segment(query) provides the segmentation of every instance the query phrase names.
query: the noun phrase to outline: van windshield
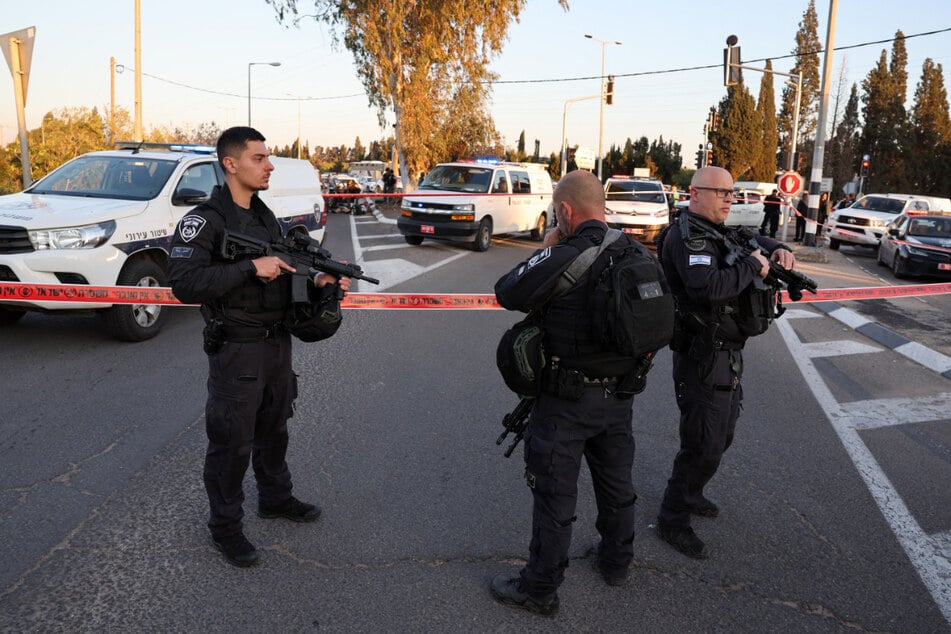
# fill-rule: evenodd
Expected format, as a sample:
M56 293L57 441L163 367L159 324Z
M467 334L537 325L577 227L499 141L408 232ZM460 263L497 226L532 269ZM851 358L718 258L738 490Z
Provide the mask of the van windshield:
M608 182L606 193L606 199L608 202L615 201L626 201L660 203L665 203L666 199L659 183L640 181L612 181Z
M488 193L492 178L493 169L471 165L439 165L432 169L420 185L419 189L481 193Z
M47 194L129 200L147 200L157 197L175 168L176 161L149 159L133 156L112 156L88 155L75 159L55 170L25 191L32 194Z

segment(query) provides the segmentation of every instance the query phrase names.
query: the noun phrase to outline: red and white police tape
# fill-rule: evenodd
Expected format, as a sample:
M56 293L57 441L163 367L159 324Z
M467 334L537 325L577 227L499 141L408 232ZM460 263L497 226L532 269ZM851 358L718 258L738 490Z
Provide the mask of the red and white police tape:
M182 305L167 287L62 285L55 284L41 285L7 282L0 282L0 302L47 302L80 303ZM435 293L348 293L341 305L345 308L356 309L457 309L478 310L502 308L493 294ZM925 296L951 293L951 283L933 283L917 285L820 289L816 294L804 293L801 302L840 301ZM784 302L789 301L788 294L784 291L781 298Z

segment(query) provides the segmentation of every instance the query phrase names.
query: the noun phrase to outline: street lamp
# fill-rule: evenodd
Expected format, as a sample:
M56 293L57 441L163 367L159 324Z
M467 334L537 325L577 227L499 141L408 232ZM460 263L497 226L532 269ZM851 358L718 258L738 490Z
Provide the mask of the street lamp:
M605 61L605 53L606 45L610 44L621 45L621 41L607 41L597 38L590 34L585 34L585 38L591 39L600 43L602 47L601 66L601 98L600 103L599 126L598 159L598 178L602 180L603 144L604 95Z
M268 65L276 67L281 65L281 62L252 62L248 64L248 126L251 127L251 67L254 65Z

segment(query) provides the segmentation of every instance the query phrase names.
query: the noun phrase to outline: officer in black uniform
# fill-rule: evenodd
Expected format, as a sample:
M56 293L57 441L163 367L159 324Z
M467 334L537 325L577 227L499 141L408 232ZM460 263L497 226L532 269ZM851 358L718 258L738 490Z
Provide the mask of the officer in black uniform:
M727 244L719 237L729 233L724 223L729 214L733 192L733 181L729 172L719 167L707 167L696 171L690 186L690 205L684 216L672 222L661 243L660 259L677 305L677 322L672 343L675 393L680 413L680 450L676 456L657 520L657 535L681 553L694 558L705 558L708 550L690 526L690 514L713 517L719 514L718 506L703 496L704 487L716 472L723 454L731 444L742 401L743 348L747 338L763 332L771 316L749 314L749 306L769 307L769 301L752 294L769 292L753 282L767 276L769 268L766 256L758 250L746 258L731 261ZM794 267L795 259L788 247L766 236L757 240L768 252L768 256L788 270Z
M263 136L251 127L233 127L222 133L217 145L218 160L224 172L226 184L215 191L212 197L182 218L173 237L168 269L173 294L184 303L201 303L206 322L205 347L209 359L208 396L205 413L208 442L203 477L210 504L209 528L214 543L229 563L242 567L256 564L260 554L242 532L243 479L250 461L257 481L259 516L266 518L284 518L300 522L312 522L320 516L320 508L293 498L291 478L285 459L288 442L287 424L297 393L297 382L291 366L291 335L281 326L290 305L290 273L295 269L275 256L230 260L220 254L225 229L270 242L283 237L277 219L255 193L267 189L273 167ZM351 280L322 274L313 279L317 288L337 284L346 292Z
M592 334L586 277L578 283L553 299L544 311L545 346L550 360L545 372L543 393L535 399L525 438L525 476L533 495L533 524L529 560L518 576L499 575L491 582L491 593L502 603L550 617L558 611L559 601L556 591L564 577L576 507L578 475L583 455L591 470L598 511L596 526L601 536L594 565L609 585L624 584L633 552L635 493L631 476L634 454L631 394L618 394L618 382L631 372L631 360L601 346ZM571 171L560 181L552 197L558 226L546 232L542 248L499 280L494 291L504 308L526 312L543 308L548 302L556 283L577 256L592 245L599 245L606 234L604 189L597 177L586 171ZM624 235L618 240L645 248ZM595 260L590 275L600 265Z

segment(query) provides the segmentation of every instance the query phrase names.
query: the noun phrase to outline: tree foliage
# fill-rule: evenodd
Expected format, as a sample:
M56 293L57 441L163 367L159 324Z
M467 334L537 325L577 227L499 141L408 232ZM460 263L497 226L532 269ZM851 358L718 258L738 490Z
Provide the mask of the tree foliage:
M888 63L888 53L883 49L877 64L862 83L864 108L863 113L864 125L860 143L860 150L871 157L870 162L871 166L868 185L881 191L902 191L910 179L905 169L904 152L909 146L909 128L904 104L907 87L907 73L904 67L906 58L903 34L898 30L893 46L892 64Z
M923 62L922 75L916 89L911 115L913 135L909 159L909 166L914 177L913 187L912 191L935 193L951 191L951 174L947 167L951 158L951 122L946 89L944 85L942 64L935 65L932 59L928 58Z
M815 0L810 0L795 37L796 45L792 52L796 57L796 63L789 72L793 74L802 73L802 82L797 145L801 145L804 140L813 136L816 128L820 89L820 76L819 53L822 49L818 36L818 20L815 8ZM786 82L782 94L782 104L778 120L779 134L783 149L788 152L791 148L793 127L796 105L796 87Z
M728 87L727 94L718 106L720 122L718 127L711 135L714 160L713 164L728 170L735 180L751 180L752 170L757 159L761 154L762 135L761 118L756 109L756 103L744 84L740 83Z
M341 43L353 54L358 75L363 83L371 105L376 108L380 124L383 128L391 111L395 121L395 137L400 156L400 172L405 183L409 177L439 161L456 158L459 152L467 154L477 148L498 148L501 144L494 123L487 113L490 82L496 77L489 69L491 60L501 52L512 20L518 20L527 0L497 0L481 3L464 0L418 0L411 2L388 0L266 0L275 10L280 21L298 23L302 17L315 18L331 27L335 43ZM303 16L300 11L303 4L313 5L313 13ZM566 10L567 0L559 0Z
M762 75L756 107L761 133L759 142L754 149L753 166L750 173L750 180L764 182L776 181L777 161L777 154L779 139L773 83L772 62L767 59L765 67L767 71Z

